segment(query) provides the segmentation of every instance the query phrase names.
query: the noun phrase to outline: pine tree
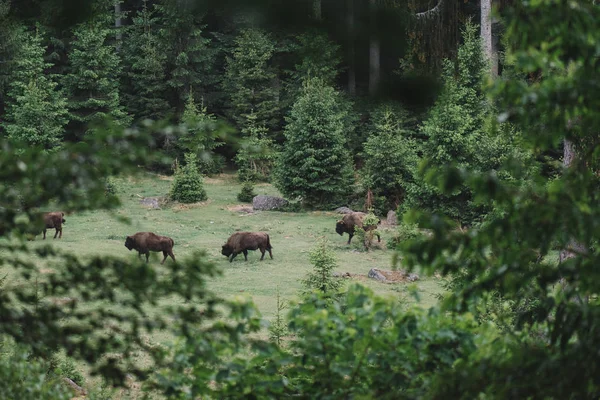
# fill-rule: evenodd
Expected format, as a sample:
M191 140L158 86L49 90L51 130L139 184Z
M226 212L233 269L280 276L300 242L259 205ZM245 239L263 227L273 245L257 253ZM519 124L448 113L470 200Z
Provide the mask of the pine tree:
M177 168L170 193L170 199L184 203L192 203L207 200L207 195L203 185L203 180L198 168L197 161L197 157L195 153L187 153L185 156L185 166Z
M452 164L468 170L476 171L481 169L483 160L480 153L490 141L484 130L486 120L491 108L486 104L482 84L484 75L487 68L483 57L482 46L476 27L468 22L463 32L464 43L458 50L458 68L455 74L455 66L447 59L444 64L444 76L445 84L443 92L423 125L422 132L427 138L423 148L423 157L428 159L431 171ZM464 185L448 193L442 193L438 188L423 181L419 182L408 189L408 205L414 207L442 213L465 224L470 224L481 218L487 211L483 208L473 203L472 191Z
M69 106L71 122L68 127L69 139L74 140L80 140L88 131L90 123L110 116L117 124L125 126L129 124L130 118L124 111L120 104L119 79L121 71L119 57L114 46L107 43L107 39L111 33L106 17L87 21L76 26L73 33L75 38L72 49L69 54L70 65L68 74L64 76L64 84L69 94Z
M194 12L187 3L173 0L161 0L154 6L160 15L163 28L160 29L160 37L166 47L167 55L167 83L173 92L173 101L178 117L183 112L190 93L196 98L200 98L210 87L215 85L218 78L217 73L213 69L215 58L215 50L209 47L211 41L202 35L202 27L196 19Z
M353 181L353 169L349 153L345 147L345 123L346 112L340 108L339 95L335 90L318 79L309 79L304 83L301 95L293 106L284 131L286 140L275 170L275 184L286 197L301 198L304 203L311 206L340 204L350 192Z
M167 97L166 71L167 55L165 43L160 39L158 30L160 21L154 9L148 6L147 0L143 0L143 7L132 20L133 24L128 31L127 37L124 43L124 55L123 60L126 65L127 75L126 86L128 90L124 95L128 111L133 115L135 120L151 119L157 121L165 118L170 114L171 110Z
M222 156L215 154L214 149L224 144L217 140L216 134L217 124L217 118L212 114L208 113L206 108L202 104L199 109L196 104L192 93L190 93L187 100L185 109L181 119L186 129L186 134L181 136L177 140L177 147L184 153L191 152L195 153L199 159L199 168L202 173L208 174L221 172L223 164Z
M407 186L414 181L418 159L417 153L419 144L411 137L411 133L402 125L408 114L403 110L396 111L388 106L384 106L375 111L372 117L374 121L372 131L364 145L364 166L361 172L365 188L371 190L375 197L374 206L379 214L385 214L388 210L397 208L404 200Z
M7 122L3 124L7 134L11 138L48 149L58 146L63 138L64 127L67 122L67 113L66 102L62 93L57 90L57 83L53 81L51 76L46 76L45 71L51 65L43 61L44 49L41 36L36 29L36 33L20 32L21 47L15 58L9 94L9 104L6 118Z
M313 266L313 271L309 273L302 283L305 289L303 293L307 294L313 291L319 291L328 298L335 298L339 293L342 283L340 280L335 280L332 274L337 265L335 255L323 239L317 245L310 253L310 261Z
M239 128L243 128L247 115L253 112L256 116L258 125L263 125L271 130L277 126L279 119L278 91L275 85L277 77L276 71L270 63L275 51L275 44L269 35L257 29L243 29L235 39L231 57L227 57L225 77L223 85L230 99L230 107L227 115L236 123Z
M260 180L265 181L269 180L276 156L273 141L268 138L268 131L266 127L257 125L257 116L253 113L245 115L246 121L242 129L242 133L245 137L241 147L238 151L235 157L235 161L238 168L238 179L243 182Z

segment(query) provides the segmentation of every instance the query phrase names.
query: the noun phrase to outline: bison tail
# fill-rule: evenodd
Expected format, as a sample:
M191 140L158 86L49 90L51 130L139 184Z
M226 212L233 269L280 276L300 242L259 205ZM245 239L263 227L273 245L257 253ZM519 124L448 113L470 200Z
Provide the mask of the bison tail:
M267 249L271 249L273 248L270 242L270 237L267 233Z

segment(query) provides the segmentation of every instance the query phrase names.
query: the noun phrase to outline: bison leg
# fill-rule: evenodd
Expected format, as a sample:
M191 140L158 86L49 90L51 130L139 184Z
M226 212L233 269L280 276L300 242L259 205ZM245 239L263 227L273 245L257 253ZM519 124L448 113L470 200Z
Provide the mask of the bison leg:
M259 249L261 252L261 256L260 260L262 261L264 258L265 253L265 249L261 249L263 248Z
M145 253L146 257L146 263L150 262L149 261L149 256L150 252L149 251Z
M55 231L54 239L56 239L60 231L61 236L60 234L60 237L62 237L62 230L58 228L56 228L56 233Z
M244 258L245 256L245 261L247 261L248 250L247 252L247 250L243 250Z
M163 251L164 258L161 264L165 264L164 263L169 255L170 255L174 262L175 260L175 259L174 255L172 251Z
M230 264L233 260L237 255L237 253L233 252L230 257Z
M46 238L46 235L47 229L43 229L43 240L47 239Z
M348 245L350 244L352 239L354 235L350 233L349 234L349 238L347 243Z
M273 259L271 248L266 249L268 250L269 254L271 259Z

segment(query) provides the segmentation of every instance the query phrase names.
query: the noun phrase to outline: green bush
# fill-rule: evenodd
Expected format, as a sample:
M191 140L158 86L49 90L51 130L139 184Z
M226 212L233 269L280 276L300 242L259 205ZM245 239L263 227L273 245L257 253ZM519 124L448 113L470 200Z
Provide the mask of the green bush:
M254 197L257 195L254 192L254 184L252 181L248 180L242 185L241 192L237 194L237 199L242 202L252 202Z
M197 163L197 156L193 153L188 153L185 155L186 165L182 167L177 167L175 174L175 178L170 193L170 198L175 201L178 201L182 203L192 203L207 200L207 195L203 185L203 180L201 175L198 170Z
M361 227L356 226L355 229L355 234L358 239L364 246L367 251L373 247L373 238L381 234L377 229L368 230L367 231ZM373 225L377 226L379 222L379 218L374 215L372 211L369 211L363 220L363 226L369 226Z

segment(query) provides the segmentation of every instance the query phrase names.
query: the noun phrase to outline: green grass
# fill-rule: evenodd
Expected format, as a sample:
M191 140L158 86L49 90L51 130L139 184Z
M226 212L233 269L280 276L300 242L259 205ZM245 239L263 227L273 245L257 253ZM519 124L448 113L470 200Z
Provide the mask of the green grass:
M294 300L301 288L301 281L312 267L308 259L309 252L322 237L328 241L338 260L337 271L363 275L373 268L391 269L392 251L385 248L385 240L393 236L393 227L381 227L382 246L369 252L362 251L355 237L351 246L346 245L348 235L340 236L335 232L335 223L340 217L339 213L318 211L293 213L270 211L248 213L238 210L243 206L251 208L250 204L241 203L236 199L241 187L235 176L226 174L204 180L209 200L198 204L173 206L160 209L150 209L139 204L143 197L164 196L168 193L172 182L171 178L148 173L134 177L116 179L117 191L123 205L115 211L116 215L129 217L130 224L123 223L109 213L100 211L67 215L61 240L52 240L54 230L49 230L47 241L41 241L41 234L28 244L33 247L49 243L63 250L68 250L83 257L96 254L113 255L133 260L137 257L137 252L127 250L124 246L125 237L139 231L149 231L172 237L175 242L174 252L177 258L182 259L198 249L206 251L207 258L221 268L225 274L211 281L211 289L224 297L241 294L250 295L265 318L271 319L275 311L276 293L278 286L282 299ZM249 251L247 263L241 254L231 263L219 253L228 236L238 230L269 232L273 249L273 260L266 254L264 261L260 261L260 251ZM378 294L410 299L409 286L415 288L424 307L432 305L441 289L437 278L423 278L414 284L384 284L365 279L355 279L370 287ZM270 184L257 184L255 190L256 194L280 195ZM163 253L151 253L150 262L160 268ZM16 273L8 276L17 279Z

